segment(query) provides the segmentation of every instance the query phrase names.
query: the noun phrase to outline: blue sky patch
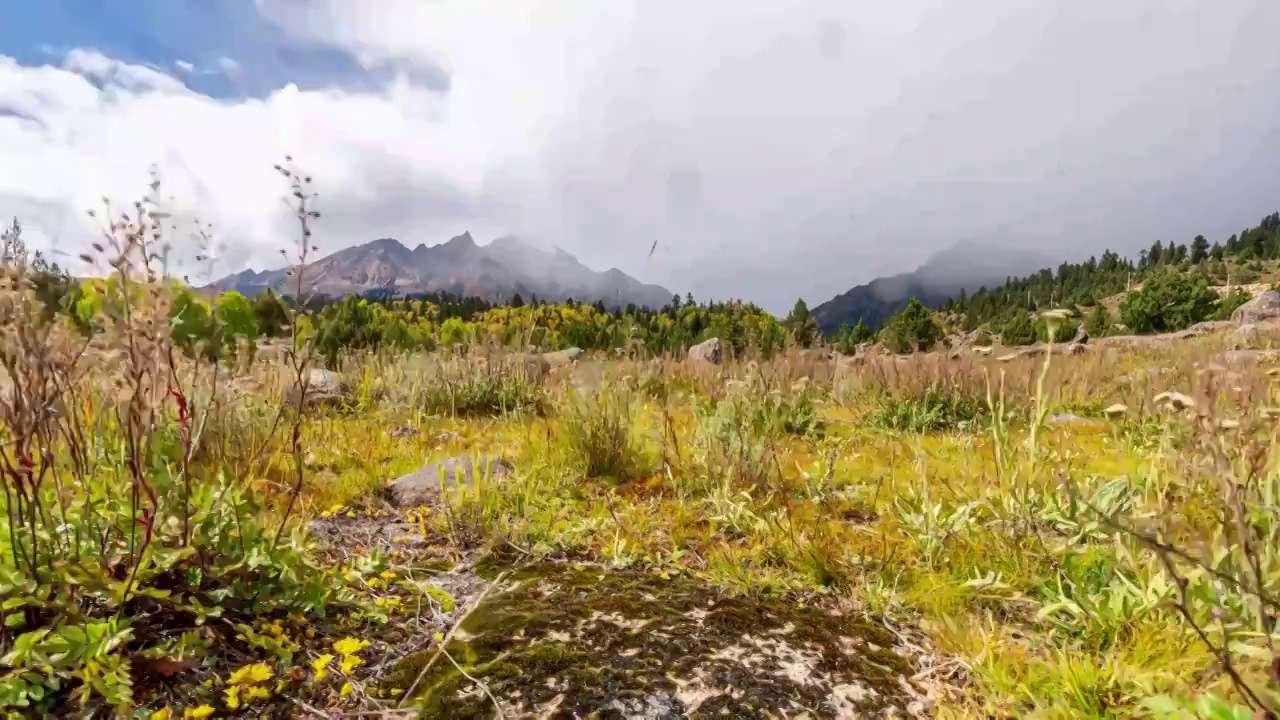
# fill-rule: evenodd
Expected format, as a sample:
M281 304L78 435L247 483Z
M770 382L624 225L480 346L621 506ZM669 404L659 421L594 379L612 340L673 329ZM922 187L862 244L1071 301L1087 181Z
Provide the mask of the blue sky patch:
M65 53L74 48L94 49L114 59L153 67L181 79L192 90L218 98L262 97L292 82L302 89L338 88L369 91L382 85L396 68L371 73L344 52L300 41L259 15L252 0L9 0L0 3L0 55L9 55L25 65L60 64ZM413 80L442 92L448 89L448 76L442 71L413 69Z

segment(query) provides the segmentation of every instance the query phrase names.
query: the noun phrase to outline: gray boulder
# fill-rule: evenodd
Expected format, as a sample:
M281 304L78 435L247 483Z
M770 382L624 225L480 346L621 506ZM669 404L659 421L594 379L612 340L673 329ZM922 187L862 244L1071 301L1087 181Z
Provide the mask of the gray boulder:
M385 486L389 502L400 508L410 508L432 504L440 499L442 481L446 490L452 490L460 486L473 487L478 473L482 478L493 479L509 476L514 472L514 467L502 457L476 455L454 457L431 463L419 470L392 480Z
M1245 303L1235 310L1232 315L1232 321L1240 324L1266 322L1264 321L1280 318L1280 292L1272 290L1264 292Z
M347 384L343 376L336 372L320 368L310 368L304 378L305 391L304 400L307 405L313 405L335 403L346 399L348 390ZM297 385L292 385L287 393L290 404L296 404L298 397L298 389Z
M719 338L711 338L703 342L695 345L689 348L688 355L689 360L693 362L719 365L722 361L722 345Z
M549 368L556 368L561 367L575 363L583 351L579 348L574 347L563 350L543 354L542 357Z

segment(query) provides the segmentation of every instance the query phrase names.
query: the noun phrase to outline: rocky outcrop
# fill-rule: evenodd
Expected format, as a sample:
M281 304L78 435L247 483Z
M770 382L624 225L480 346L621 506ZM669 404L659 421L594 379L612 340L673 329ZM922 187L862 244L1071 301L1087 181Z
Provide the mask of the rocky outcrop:
M386 487L386 493L390 502L399 508L411 508L433 504L439 500L442 489L451 490L460 486L473 487L478 473L484 479L493 479L508 476L514 472L514 467L504 458L478 455L454 457L431 463L419 470L390 481Z
M1234 311L1231 318L1233 322L1241 324L1250 323L1257 323L1280 318L1280 292L1272 290L1260 294L1242 305Z
M722 362L723 356L721 341L717 338L711 338L689 348L688 355L688 359L692 362L697 363L718 365Z

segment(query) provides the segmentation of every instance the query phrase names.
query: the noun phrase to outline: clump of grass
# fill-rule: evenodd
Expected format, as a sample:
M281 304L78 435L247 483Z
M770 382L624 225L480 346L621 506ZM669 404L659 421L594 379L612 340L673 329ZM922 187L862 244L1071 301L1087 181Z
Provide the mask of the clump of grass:
M644 456L633 429L636 404L632 390L624 384L609 384L599 390L573 393L562 421L570 451L586 477L625 480L641 474L644 469Z
M776 475L777 463L771 431L780 430L782 424L778 415L774 414L754 395L747 381L730 381L724 399L704 402L697 409L697 446L707 478L715 484L727 483L756 488L765 488Z
M545 398L540 378L521 367L500 363L455 356L438 360L424 372L410 379L407 401L416 413L462 417L476 417L541 413L545 412Z
M902 395L886 394L879 399L879 406L870 417L871 424L890 430L920 433L956 429L969 424L985 415L987 411L985 400L938 385L931 385L920 392Z

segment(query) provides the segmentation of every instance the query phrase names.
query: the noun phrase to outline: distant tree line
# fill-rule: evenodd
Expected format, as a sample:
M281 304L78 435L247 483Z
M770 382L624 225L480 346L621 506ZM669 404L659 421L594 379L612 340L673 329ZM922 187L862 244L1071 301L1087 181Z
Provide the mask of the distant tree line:
M948 330L971 332L980 330L1000 334L1005 345L1028 344L1048 339L1048 325L1035 314L1052 309L1074 310L1077 319L1057 324L1055 338L1068 340L1082 325L1093 338L1120 332L1139 334L1175 331L1205 320L1226 318L1250 296L1238 287L1221 297L1210 285L1239 285L1256 282L1265 270L1264 262L1280 259L1280 212L1265 216L1260 223L1221 242L1210 242L1200 234L1187 244L1155 242L1134 260L1109 251L1080 263L1061 263L1055 270L1047 268L1026 277L1010 278L996 288L983 287L970 294L963 291L931 311L914 299L875 333L862 319L852 327L845 325L830 339L841 352L853 352L857 345L877 339L896 351L930 348ZM1102 301L1117 295L1124 295L1114 312Z

